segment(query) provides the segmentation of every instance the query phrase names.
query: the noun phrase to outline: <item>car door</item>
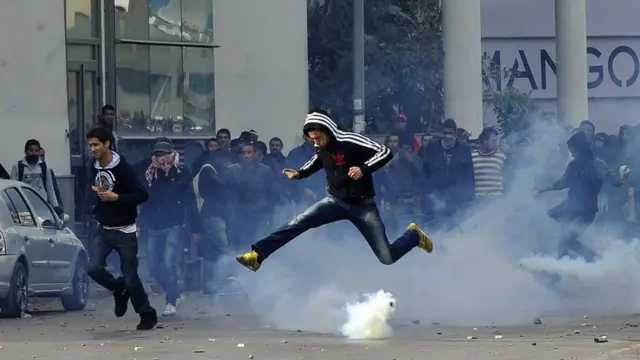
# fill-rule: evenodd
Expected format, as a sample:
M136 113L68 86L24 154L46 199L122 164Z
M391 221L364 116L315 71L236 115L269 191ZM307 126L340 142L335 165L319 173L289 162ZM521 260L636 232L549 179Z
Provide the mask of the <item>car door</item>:
M51 249L49 238L45 236L37 221L35 216L32 212L31 208L18 188L14 187L10 187L3 191L1 195L15 214L12 213L16 231L23 242L23 251L26 256L29 266L29 285L35 290L41 290L41 285L47 281L49 272L48 255Z
M22 187L23 192L30 205L35 216L49 245L49 249L47 257L49 269L49 272L45 282L49 284L58 284L67 282L71 278L73 262L75 258L75 254L72 248L68 244L67 238L61 232L61 221L46 201L35 191L28 187Z

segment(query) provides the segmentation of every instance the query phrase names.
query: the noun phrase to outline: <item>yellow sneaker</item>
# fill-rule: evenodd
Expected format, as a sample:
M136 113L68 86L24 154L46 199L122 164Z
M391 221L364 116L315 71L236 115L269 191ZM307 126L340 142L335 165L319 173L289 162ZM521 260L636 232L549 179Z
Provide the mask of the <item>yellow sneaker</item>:
M255 272L259 269L261 265L258 259L259 257L258 253L255 251L251 251L244 254L236 256L236 260L242 265L250 270Z
M433 242L424 230L421 229L417 224L413 223L412 223L408 225L407 229L410 230L414 230L418 232L419 236L419 242L417 246L418 247L424 250L430 254L433 250Z

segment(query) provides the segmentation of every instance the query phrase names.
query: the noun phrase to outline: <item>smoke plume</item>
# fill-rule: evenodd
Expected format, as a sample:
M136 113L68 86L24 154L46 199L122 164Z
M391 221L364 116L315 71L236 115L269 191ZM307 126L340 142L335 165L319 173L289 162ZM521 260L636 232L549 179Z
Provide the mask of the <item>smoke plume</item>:
M530 136L532 142L520 151L518 170L508 194L486 206L475 209L454 229L445 233L431 234L435 241L435 251L430 254L415 249L394 265L386 266L379 263L363 238L351 224L344 222L330 225L307 232L271 256L257 273L241 272L240 280L249 293L252 306L267 321L277 328L332 333L340 333L340 328L346 321L345 304L361 299L361 295L383 289L397 298L396 318L455 325L512 324L530 324L534 317L552 313L616 311L623 312L638 310L638 296L640 292L640 260L638 256L638 242L625 244L606 234L585 233L583 240L597 250L601 257L592 265L579 260L557 260L543 255L555 256L560 236L560 226L547 216L547 210L564 199L566 192L553 192L535 200L532 193L533 186L547 186L561 175L569 159L564 150L567 133L554 125L540 124ZM541 278L543 272L559 275L562 279L557 289L550 289ZM405 229L388 229L388 236L392 242Z

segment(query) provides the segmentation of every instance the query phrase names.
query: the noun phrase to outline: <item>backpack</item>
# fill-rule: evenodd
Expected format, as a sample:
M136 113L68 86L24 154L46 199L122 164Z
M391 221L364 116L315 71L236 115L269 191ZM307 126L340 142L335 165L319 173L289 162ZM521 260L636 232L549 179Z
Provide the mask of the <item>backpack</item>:
M210 164L204 164L193 179L193 184L194 192L196 197L198 210L200 213L203 204L205 200L201 197L199 189L199 177L202 171L205 167L209 167L213 170L214 174L218 174L214 167Z
M40 162L39 165L41 169L44 189L45 188L46 190L47 184L47 179L48 171L47 166L45 162ZM23 182L25 168L26 166L21 160L18 164L18 181Z

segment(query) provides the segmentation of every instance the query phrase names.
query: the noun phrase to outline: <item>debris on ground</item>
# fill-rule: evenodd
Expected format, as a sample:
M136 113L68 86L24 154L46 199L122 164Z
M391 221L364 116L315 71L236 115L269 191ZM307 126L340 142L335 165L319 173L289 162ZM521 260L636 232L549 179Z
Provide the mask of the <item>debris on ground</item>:
M536 325L540 325L542 324L542 320L538 317L535 317L533 320L533 324Z
M594 338L594 342L597 343L607 343L608 341L607 336L602 336Z
M465 339L470 340L477 340L477 337L475 336L467 336L467 338Z

